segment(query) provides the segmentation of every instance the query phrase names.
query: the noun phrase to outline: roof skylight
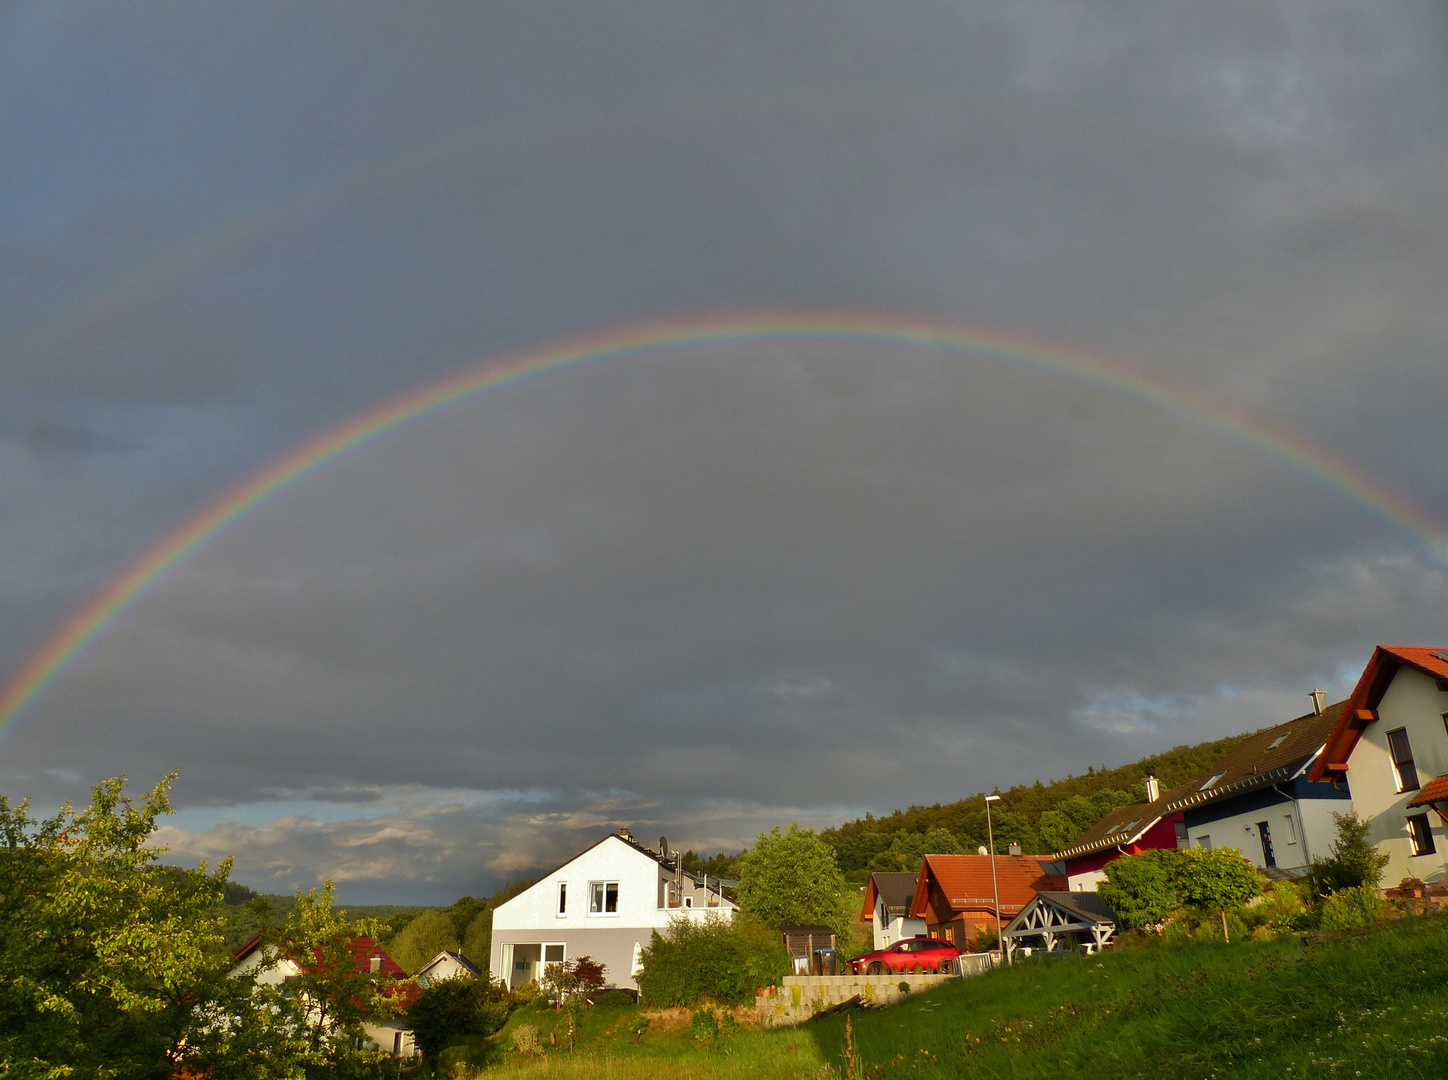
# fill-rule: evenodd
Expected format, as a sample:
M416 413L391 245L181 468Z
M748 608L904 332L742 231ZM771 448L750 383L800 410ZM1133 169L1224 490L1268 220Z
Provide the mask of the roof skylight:
M1225 776L1225 772L1221 772L1214 775L1201 785L1199 791L1206 791L1213 787Z
M1288 734L1286 733L1280 735L1270 743L1268 749L1272 749L1277 747L1283 743L1288 738Z

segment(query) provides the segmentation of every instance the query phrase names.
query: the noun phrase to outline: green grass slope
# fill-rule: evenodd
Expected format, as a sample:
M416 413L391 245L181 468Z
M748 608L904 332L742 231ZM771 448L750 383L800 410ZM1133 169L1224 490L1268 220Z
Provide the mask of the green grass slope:
M984 977L952 983L893 1007L850 1014L853 1057L847 1049L845 1017L828 1017L782 1032L743 1031L698 1044L688 1026L646 1031L636 1046L628 1029L637 1009L597 1010L584 1018L577 1052L547 1048L549 1031L564 1035L558 1013L521 1009L488 1045L454 1055L490 1065L486 1074L528 1077L696 1078L795 1077L1064 1078L1240 1077L1244 1080L1323 1077L1443 1078L1448 1069L1448 918L1412 919L1364 934L1306 947L1295 939L1226 945L1219 942L1129 949L1097 958L1073 957L1030 961ZM511 1032L524 1022L540 1030L544 1053L526 1056L512 1051Z

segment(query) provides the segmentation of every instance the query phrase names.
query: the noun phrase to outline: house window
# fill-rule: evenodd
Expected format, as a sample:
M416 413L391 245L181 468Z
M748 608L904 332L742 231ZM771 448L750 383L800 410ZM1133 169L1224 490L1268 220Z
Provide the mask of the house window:
M1295 823L1292 815L1285 815L1287 843L1291 844L1297 842Z
M1400 728L1386 734L1396 774L1399 793L1419 789L1419 784L1410 743L1405 729Z
M590 887L590 899L589 914L616 914L618 910L618 882L591 882Z
M1179 850L1187 850L1190 846L1190 841L1187 827L1183 821L1178 820L1174 823L1176 846Z
M1419 856L1435 854L1436 850L1427 813L1407 817L1407 826L1412 843L1414 856Z
M1211 789L1225 776L1225 771L1215 774L1202 784L1199 790L1204 791Z
M1210 835L1202 835L1198 837L1198 847L1203 850L1211 850L1212 846Z
M567 912L567 882L560 882L558 889L558 899L557 916L565 916Z

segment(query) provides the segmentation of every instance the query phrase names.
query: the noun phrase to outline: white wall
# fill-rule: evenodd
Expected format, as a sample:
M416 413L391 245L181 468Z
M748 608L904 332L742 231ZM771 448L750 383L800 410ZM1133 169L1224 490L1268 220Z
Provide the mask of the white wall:
M511 955L511 945L523 943L565 943L565 958L586 953L608 964L610 980L627 985L630 981L633 942L648 944L652 930L664 930L672 920L680 918L700 921L712 916L731 919L736 907L727 899L715 907L707 907L704 891L695 889L685 875L684 894L695 902L693 907L664 907L665 885L673 880L673 873L617 836L610 836L494 910L489 970L493 978L509 978L511 965L505 962L505 951ZM617 913L590 913L589 908L590 885L594 882L619 883ZM558 914L559 884L567 883L567 911ZM709 889L718 898L717 886Z
M873 920L873 940L875 950L887 948L903 938L910 938L928 934L926 920L909 918L903 915L892 918L887 913L884 900L877 896Z
M1311 864L1306 852L1308 845L1304 843L1303 821L1296 802L1282 802L1218 819L1208 823L1187 826L1191 848L1204 847L1203 838L1209 836L1212 848L1235 848L1259 869L1266 868L1257 822L1268 821L1276 867L1284 869L1306 868ZM1303 800L1325 802L1344 813L1351 805L1345 800ZM1316 820L1316 814L1309 814L1310 819Z
M1348 780L1358 814L1370 821L1368 837L1390 860L1383 873L1382 884L1390 888L1409 875L1432 883L1448 875L1448 826L1432 808L1407 809L1406 804L1417 792L1399 793L1386 732L1405 727L1411 745L1420 784L1448 772L1448 734L1442 715L1448 711L1448 694L1438 690L1436 680L1415 669L1401 667L1378 707L1379 720L1367 726L1348 761ZM1405 826L1407 817L1427 810L1437 853L1426 856L1414 856Z

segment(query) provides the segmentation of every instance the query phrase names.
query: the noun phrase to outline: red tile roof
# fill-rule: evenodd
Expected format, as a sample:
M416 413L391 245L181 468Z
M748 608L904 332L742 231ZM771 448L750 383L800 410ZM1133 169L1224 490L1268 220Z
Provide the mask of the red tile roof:
M1364 729L1377 720L1377 708L1398 671L1405 665L1417 669L1448 686L1448 649L1436 647L1402 646L1380 646L1376 648L1355 689L1344 704L1342 713L1327 740L1324 752L1308 774L1312 781L1336 781L1346 779L1348 761Z
M927 855L922 865L910 911L912 918L926 917L931 882L938 884L952 910L981 909L994 910L994 886L998 883L1001 913L1019 911L1041 890L1066 890L1068 885L1065 877L1047 874L1041 863L1051 861L1048 855L995 855L996 883L992 881L991 855L967 855Z
M1448 774L1431 780L1422 786L1413 799L1408 802L1408 808L1428 805L1438 802L1448 802Z

